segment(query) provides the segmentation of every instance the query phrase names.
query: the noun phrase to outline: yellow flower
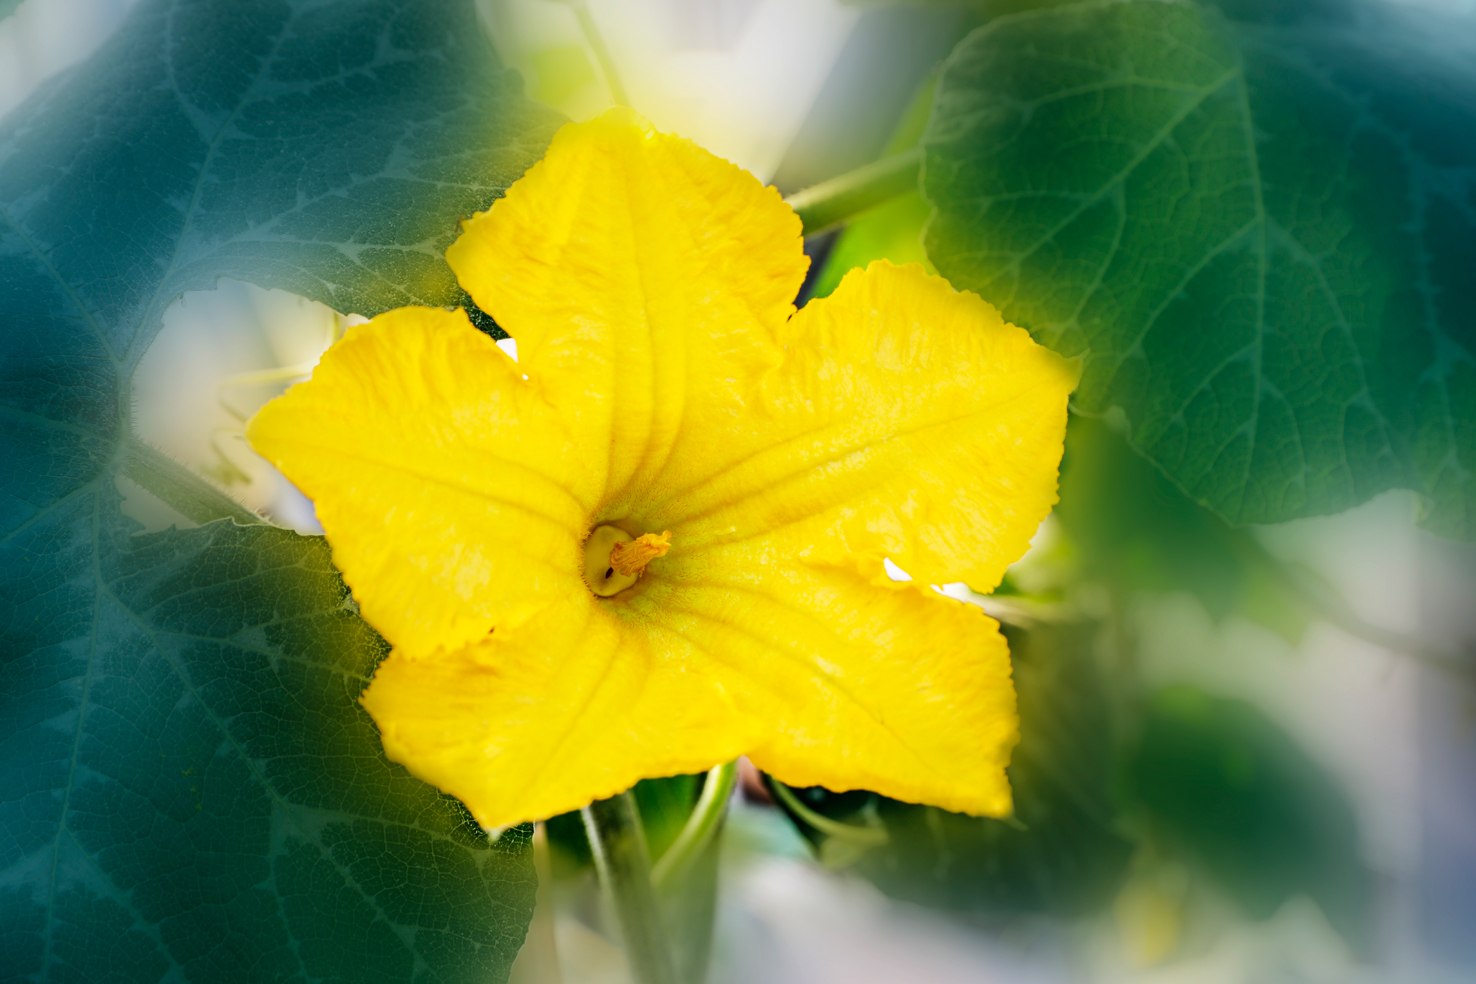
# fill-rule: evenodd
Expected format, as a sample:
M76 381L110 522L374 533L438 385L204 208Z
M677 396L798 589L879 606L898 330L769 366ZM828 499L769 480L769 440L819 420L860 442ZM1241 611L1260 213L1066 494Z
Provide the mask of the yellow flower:
M917 268L876 263L796 314L792 303L806 271L799 220L771 187L623 109L559 131L546 155L487 212L472 218L446 257L468 293L518 341L516 363L458 311L404 307L349 330L307 381L264 408L249 426L250 441L314 500L334 556L365 617L394 647L362 698L392 759L461 800L488 827L550 816L617 793L642 778L700 771L743 754L790 785L860 788L973 814L1003 816L1012 809L1005 767L1019 734L1007 647L993 619L926 586L957 581L990 591L1054 503L1067 399L1078 372L980 300ZM909 584L885 576L884 557L916 576Z

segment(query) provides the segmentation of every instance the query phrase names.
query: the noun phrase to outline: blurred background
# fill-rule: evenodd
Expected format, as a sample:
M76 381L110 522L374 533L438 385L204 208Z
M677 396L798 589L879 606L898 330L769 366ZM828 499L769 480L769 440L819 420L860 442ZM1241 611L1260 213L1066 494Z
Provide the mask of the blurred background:
M1015 655L1024 737L1011 770L1020 809L1016 824L963 818L865 795L781 790L750 773L731 810L721 855L712 982L1180 982L1184 984L1476 981L1476 702L1469 657L1476 634L1476 550L1417 531L1418 499L1395 491L1339 516L1235 530L1195 504L1125 444L1108 421L1072 418L1059 507L996 596L979 598L960 585L945 590L1003 620ZM937 66L967 33L1013 3L846 4L835 0L591 0L584 9L608 50L593 47L577 6L548 0L480 0L479 13L505 60L523 75L530 95L580 119L611 105L610 63L638 111L792 194L917 141ZM355 317L282 292L225 282L176 302L135 378L136 432L285 526L316 533L311 504L243 444L242 424L259 405L305 374ZM128 0L26 0L0 26L0 113L100 45L128 12ZM622 958L603 919L578 821L549 823L554 916L540 930L552 934L565 981L625 981ZM878 257L919 261L927 206L914 193L806 243L814 262L806 296L827 294L845 270ZM699 788L691 778L644 784L639 794L655 850L669 843ZM137 488L123 490L147 530L187 522ZM1476 33L1476 4L1465 0L1386 0L1435 8ZM524 981L549 974L524 962Z

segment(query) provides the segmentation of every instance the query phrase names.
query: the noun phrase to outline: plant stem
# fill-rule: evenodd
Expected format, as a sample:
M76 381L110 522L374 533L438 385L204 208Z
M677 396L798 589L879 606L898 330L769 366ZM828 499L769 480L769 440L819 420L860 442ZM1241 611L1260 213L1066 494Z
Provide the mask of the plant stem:
M677 984L674 966L651 877L648 848L633 796L628 791L609 799L594 802L583 809L582 815L601 880L621 931L633 980L638 984Z
M720 826L737 777L737 762L731 762L714 767L707 775L700 797L680 834L653 867L651 877L656 889L664 889L672 885L703 850Z
M599 64L612 98L617 106L630 106L629 99L611 55L584 0L570 0L570 5L573 9L586 39L594 53Z
M793 194L785 200L802 219L804 235L809 236L841 224L878 205L916 189L922 163L922 149L915 147L882 159Z
M1348 634L1377 646L1396 652L1401 652L1427 665L1470 679L1476 672L1476 653L1455 651L1432 641L1375 625L1363 619L1338 593L1319 583L1314 575L1302 575L1292 566L1281 562L1262 547L1262 555L1276 577L1289 587L1296 597L1313 612Z
M239 525L259 525L267 523L264 519L160 451L130 435L122 452L125 457L123 472L130 479L192 521L203 524L220 519L231 519Z
M864 827L846 823L823 816L805 805L786 784L770 776L770 785L777 797L792 811L813 828L828 836L838 838L865 847L878 847L888 843L889 836L884 827Z

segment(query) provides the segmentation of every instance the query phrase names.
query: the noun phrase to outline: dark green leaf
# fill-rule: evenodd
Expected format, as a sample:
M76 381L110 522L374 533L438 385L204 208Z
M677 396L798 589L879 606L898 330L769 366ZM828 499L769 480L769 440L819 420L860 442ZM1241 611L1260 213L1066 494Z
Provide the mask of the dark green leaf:
M1217 620L1235 613L1268 626L1295 645L1309 624L1309 616L1274 561L1249 531L1230 527L1220 517L1195 503L1101 421L1071 416L1061 474L1061 500L1055 512L1077 548L1085 575L1106 579L1118 590L1156 592L1191 591Z
M1390 5L1338 5L1240 0L1233 20L1183 1L1129 0L1058 7L994 20L962 43L945 67L927 137L924 192L937 210L925 241L931 260L958 286L977 290L1055 349L1087 360L1075 406L1088 413L1125 410L1133 441L1192 496L1237 524L1341 511L1391 486L1417 489L1434 503L1426 525L1449 536L1476 536L1476 278L1469 273L1476 242L1476 60L1469 23Z
M6 980L403 981L498 980L505 975L530 917L534 887L525 828L510 832L493 845L459 804L385 761L374 724L357 708L357 697L387 647L357 616L323 542L276 529L219 522L197 529L136 537L103 517L116 508L116 494L75 495L45 528L31 527L3 548L10 584L3 720L3 911Z
M461 215L486 207L541 151L556 120L523 98L482 34L469 3L357 0L241 3L234 0L141 0L124 26L91 60L50 82L0 126L0 589L6 684L0 708L4 801L0 806L0 962L8 980L390 981L503 979L530 918L533 874L524 836L515 831L492 845L458 805L388 763L356 699L384 646L357 617L319 539L226 523L144 536L121 514L114 480L125 461L132 372L173 298L227 276L296 292L365 315L404 303L454 304L460 296L441 256Z
M1203 863L1254 917L1267 918L1294 893L1305 892L1317 901L1336 927L1352 941L1365 941L1369 880L1361 863L1352 809L1342 791L1281 731L1251 706L1241 701L1217 699L1185 686L1160 692L1149 708L1138 750L1129 767L1129 786L1158 826Z
M1115 833L1116 810L1111 794L1114 760L1109 702L1089 649L1093 626L1041 626L1029 631L1008 630L1019 702L1022 738L1009 767L1018 823L970 817L860 792L836 794L817 787L797 792L802 802L821 815L860 826L871 816L880 821L889 836L886 844L861 853L854 869L894 896L960 910L1003 915L1031 912L1070 914L1087 911L1109 900L1125 872L1131 846ZM813 843L822 844L826 837L790 812L791 818Z

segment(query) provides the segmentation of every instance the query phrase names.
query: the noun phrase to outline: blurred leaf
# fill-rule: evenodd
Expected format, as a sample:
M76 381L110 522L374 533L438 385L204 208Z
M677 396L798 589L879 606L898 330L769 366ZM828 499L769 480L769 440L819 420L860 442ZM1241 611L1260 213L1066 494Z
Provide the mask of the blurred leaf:
M1233 20L1189 2L1127 1L1064 6L995 19L964 40L944 67L925 144L924 194L937 210L927 232L927 253L956 286L976 290L1057 351L1087 359L1075 406L1086 413L1125 410L1133 442L1191 495L1235 523L1270 522L1343 510L1393 486L1417 489L1434 503L1426 525L1448 536L1476 537L1476 280L1469 267L1476 245L1476 50L1470 19L1394 4L1237 0Z
M1128 786L1156 823L1221 881L1252 917L1267 918L1294 893L1308 893L1350 942L1364 942L1370 881L1359 859L1354 813L1344 793L1284 733L1250 705L1240 701L1214 698L1187 686L1163 690L1150 705L1138 747L1128 767Z
M1187 590L1194 594L1216 620L1236 613L1271 628L1292 644L1299 642L1309 623L1309 616L1277 573L1274 561L1249 531L1230 527L1218 516L1194 502L1102 422L1072 414L1068 427L1066 456L1063 461L1059 504L1055 512L1078 549L1084 574L1104 578L1121 590L1159 592Z
M14 13L23 0L0 0L0 21Z
M542 150L555 120L521 97L480 31L470 4L350 0L334 3L140 0L122 29L89 61L50 81L0 126L0 490L0 619L6 638L0 732L6 796L0 806L0 960L9 980L504 980L532 911L532 863L520 832L491 845L461 807L388 763L356 698L384 647L355 614L321 540L226 523L144 536L120 513L115 478L126 459L131 375L173 298L229 276L367 314L405 303L455 304L460 296L441 256L460 215L488 205Z
M969 817L930 807L903 803L865 792L832 793L818 787L796 792L805 805L828 818L863 826L872 816L887 830L887 843L860 854L854 869L891 895L926 904L967 911L1001 914L1032 912L1071 914L1092 910L1109 900L1125 872L1131 846L1114 832L1116 813L1112 798L1113 732L1109 701L1089 649L1094 626L1084 625L1042 625L1029 631L1007 628L1020 706L1022 737L1009 769L1016 805L1015 822ZM803 834L823 850L831 841L786 809Z

